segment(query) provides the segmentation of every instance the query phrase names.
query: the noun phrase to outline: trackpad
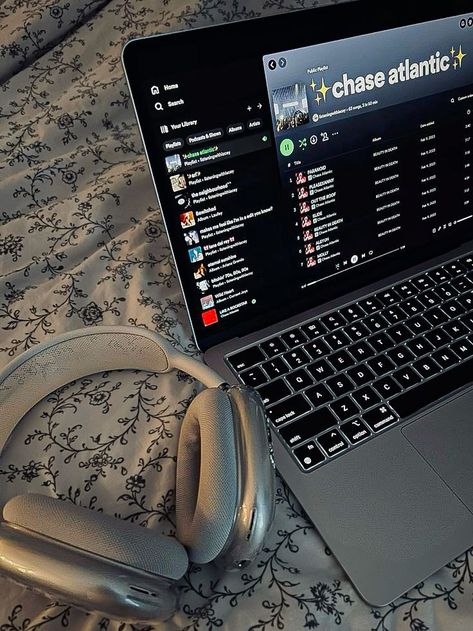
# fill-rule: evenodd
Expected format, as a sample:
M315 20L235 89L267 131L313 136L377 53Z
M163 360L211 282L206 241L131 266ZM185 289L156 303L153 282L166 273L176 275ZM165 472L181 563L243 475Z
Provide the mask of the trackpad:
M473 512L473 389L450 401L401 429L403 434L442 478L451 489L468 508Z

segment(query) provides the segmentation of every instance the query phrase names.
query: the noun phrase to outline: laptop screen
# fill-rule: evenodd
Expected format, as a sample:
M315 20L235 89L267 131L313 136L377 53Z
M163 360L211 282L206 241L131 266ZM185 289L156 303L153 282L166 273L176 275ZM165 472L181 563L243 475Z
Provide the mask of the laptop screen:
M452 17L417 15L395 16L367 1L347 5L180 34L137 40L126 47L123 60L196 339L203 350L214 344L264 327L445 251L473 237L473 14L457 13ZM465 2L451 3L447 12L467 6Z

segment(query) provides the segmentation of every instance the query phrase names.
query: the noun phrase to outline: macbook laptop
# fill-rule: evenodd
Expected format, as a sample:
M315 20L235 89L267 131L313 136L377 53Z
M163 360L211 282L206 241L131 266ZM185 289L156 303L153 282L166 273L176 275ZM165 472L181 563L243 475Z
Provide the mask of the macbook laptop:
M149 164L161 206L195 338L208 363L230 381L245 383L259 390L271 422L277 468L364 599L374 605L386 605L473 545L473 108L473 14L469 0L434 3L362 1L195 30L133 40L124 47L123 61Z

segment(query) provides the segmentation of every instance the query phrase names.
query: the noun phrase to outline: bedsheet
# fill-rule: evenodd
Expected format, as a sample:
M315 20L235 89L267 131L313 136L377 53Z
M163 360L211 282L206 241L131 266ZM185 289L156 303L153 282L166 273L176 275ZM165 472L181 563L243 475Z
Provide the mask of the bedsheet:
M120 63L121 46L131 37L205 25L317 5L313 0L0 0L0 367L41 340L78 327L125 323L160 331L181 349L197 355ZM326 629L387 631L468 630L473 628L471 551L465 554L387 608L374 609L362 601L288 489L278 480L276 522L262 553L254 564L240 573L222 574L213 566L192 566L180 584L180 608L169 623L138 627L83 612L0 578L0 631L71 630L177 629L214 630ZM43 400L25 418L0 458L1 502L18 493L41 492L170 535L175 531L174 498L176 441L184 411L199 386L183 374L158 375L136 371L102 372L66 385ZM386 515L389 519L389 501L386 497Z

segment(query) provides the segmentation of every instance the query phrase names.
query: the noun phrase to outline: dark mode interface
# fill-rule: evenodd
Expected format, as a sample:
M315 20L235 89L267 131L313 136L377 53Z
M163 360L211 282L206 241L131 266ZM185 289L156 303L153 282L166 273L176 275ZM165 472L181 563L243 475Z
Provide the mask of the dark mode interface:
M198 73L183 72L146 87L157 150L151 158L162 163L157 183L181 278L197 337L213 332L235 330L271 311L276 322L278 306L307 297L306 308L316 305L324 287L349 280L370 270L382 277L387 262L401 261L412 253L454 236L467 240L473 229L473 20L462 16L271 54L218 69L209 66Z

